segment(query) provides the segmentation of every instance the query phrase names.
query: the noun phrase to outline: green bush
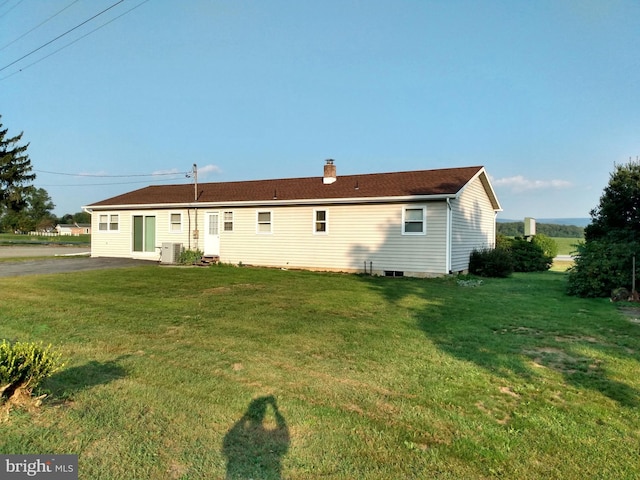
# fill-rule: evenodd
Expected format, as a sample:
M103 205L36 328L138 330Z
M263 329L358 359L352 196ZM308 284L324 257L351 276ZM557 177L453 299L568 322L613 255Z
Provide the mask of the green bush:
M552 260L557 256L558 252L558 246L556 242L551 238L543 234L537 234L532 237L532 243L539 246L542 250L545 256Z
M36 343L16 342L12 344L4 340L0 345L0 397L9 397L12 392L19 388L29 393L43 380L53 374L63 366L60 360L60 354L52 352L50 345L45 348L40 344Z
M633 252L639 252L640 245L636 242L614 243L597 239L577 245L577 253L574 266L568 270L568 294L584 297L607 297L611 295L612 291L618 288L625 288L631 291L632 283L632 263Z
M473 250L470 256L469 269L470 274L486 277L497 277L502 278L510 276L513 271L513 261L508 250L504 248L487 248L479 250Z
M199 261L203 255L203 251L196 249L198 250L183 249L178 259L178 263L182 265L191 265Z
M509 252L513 260L514 271L519 272L532 272L545 271L549 269L553 261L553 256L546 255L542 246L534 241L528 241L522 238L514 238L510 243Z

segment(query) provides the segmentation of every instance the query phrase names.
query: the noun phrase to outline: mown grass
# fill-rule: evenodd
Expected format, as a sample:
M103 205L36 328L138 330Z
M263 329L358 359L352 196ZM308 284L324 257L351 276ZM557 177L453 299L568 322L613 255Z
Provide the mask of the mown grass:
M316 478L352 479L429 478L508 478L529 479L638 478L640 474L640 377L640 327L605 300L566 297L563 273L520 274L508 279L485 280L477 287L460 287L455 278L437 279L384 278L220 266L206 269L152 267L0 279L0 339L51 342L60 349L68 365L42 387L50 395L38 412L14 411L0 425L0 453L77 453L80 459L80 478L105 479Z
M0 245L20 245L43 244L74 244L89 245L91 241L91 235L84 235L73 236L69 235L49 236L18 234L0 233Z
M576 245L585 241L583 239L573 238L558 238L554 237L553 239L556 243L558 247L558 255L569 255L573 254L576 250Z

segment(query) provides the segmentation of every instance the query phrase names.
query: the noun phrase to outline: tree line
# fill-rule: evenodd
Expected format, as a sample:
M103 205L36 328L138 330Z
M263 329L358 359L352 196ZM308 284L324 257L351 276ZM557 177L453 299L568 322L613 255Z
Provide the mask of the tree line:
M584 228L572 225L567 225L543 223L536 223L536 233L550 237L577 238L584 238ZM497 233L510 237L524 236L524 222L500 222L496 224L497 229Z
M58 217L52 213L55 206L47 191L42 188L36 188L32 183L36 178L30 159L26 151L29 144L20 144L23 133L13 136L8 136L8 129L4 128L0 120L0 232L18 232L45 231L53 229L57 224L76 223L90 223L90 214L83 212L68 214Z

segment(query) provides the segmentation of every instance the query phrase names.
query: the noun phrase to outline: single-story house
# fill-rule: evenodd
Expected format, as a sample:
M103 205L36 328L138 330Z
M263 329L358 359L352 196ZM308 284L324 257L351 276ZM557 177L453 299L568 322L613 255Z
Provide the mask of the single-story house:
M92 256L160 260L163 248L201 250L206 255L217 256L222 263L346 272L364 272L383 275L432 276L467 270L472 250L495 246L496 214L502 209L483 166L339 176L333 160L326 160L323 176L246 181L149 186L82 207L92 214Z
M76 222L72 224L60 224L56 225L55 229L59 235L63 235L78 236L82 234L91 234L91 224L80 224Z

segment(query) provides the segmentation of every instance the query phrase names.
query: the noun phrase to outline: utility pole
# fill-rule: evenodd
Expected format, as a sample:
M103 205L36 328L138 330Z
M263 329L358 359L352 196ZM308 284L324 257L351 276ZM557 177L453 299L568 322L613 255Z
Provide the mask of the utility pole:
M194 205L194 217L195 222L193 234L194 243L196 250L198 247L199 239L198 220L197 207L198 206ZM197 202L198 198L198 189L197 168L197 164L194 163L192 172L194 180L194 202Z
M194 201L198 201L198 185L197 168L197 164L194 163L192 172L194 179Z

